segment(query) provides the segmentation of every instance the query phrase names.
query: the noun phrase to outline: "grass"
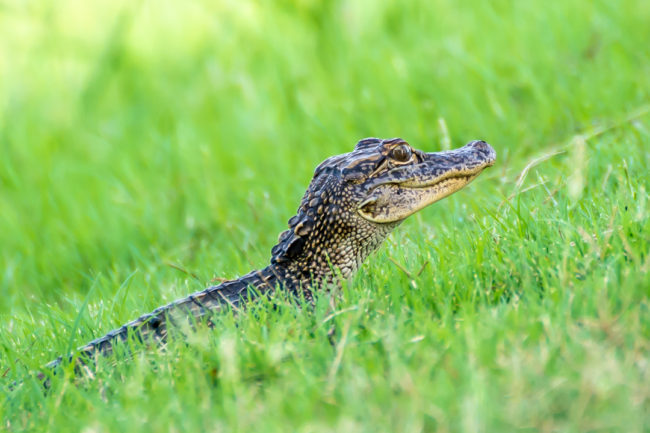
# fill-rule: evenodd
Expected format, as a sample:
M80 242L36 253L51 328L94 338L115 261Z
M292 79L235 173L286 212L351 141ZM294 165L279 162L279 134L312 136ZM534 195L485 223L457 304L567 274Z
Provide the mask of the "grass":
M12 431L405 431L532 431L650 431L650 224L649 220L650 114L650 3L643 1L477 2L255 2L45 1L34 3L0 1L0 427ZM294 211L316 165L330 155L351 150L357 138L402 136L416 147L430 151L482 138L496 147L499 162L470 187L410 218L338 293L322 295L313 309L279 301L277 311L262 302L245 315L219 315L217 330L200 329L185 342L173 340L167 352L141 351L130 361L102 360L96 379L74 383L68 370L45 396L32 379L12 393L6 387L53 358L145 312L222 278L232 278L266 264L276 237Z

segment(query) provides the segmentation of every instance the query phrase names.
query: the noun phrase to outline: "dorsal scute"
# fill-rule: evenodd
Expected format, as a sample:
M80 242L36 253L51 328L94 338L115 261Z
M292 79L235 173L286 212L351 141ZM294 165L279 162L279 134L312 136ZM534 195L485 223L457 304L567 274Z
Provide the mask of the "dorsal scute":
M327 179L320 179L320 181L312 184L305 194L298 209L296 214L288 220L288 230L281 233L278 240L278 244L273 247L272 252L272 263L283 263L295 258L302 253L306 241L314 227L315 223L315 216L319 207L323 202L321 188ZM321 175L325 178L328 175Z

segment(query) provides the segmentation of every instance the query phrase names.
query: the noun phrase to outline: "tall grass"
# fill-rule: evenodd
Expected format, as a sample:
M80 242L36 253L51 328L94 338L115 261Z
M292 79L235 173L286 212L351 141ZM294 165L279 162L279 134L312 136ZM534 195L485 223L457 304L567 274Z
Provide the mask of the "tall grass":
M0 389L0 426L11 431L550 431L650 431L649 184L650 142L650 3L645 1L486 2L416 1L151 2L47 0L35 3L0 1ZM276 300L277 309L263 303L245 314L218 316L216 330L200 329L186 341L173 341L165 352L141 349L133 360L104 359L94 380L73 381L69 372L56 378L47 396L33 380L11 393L5 387L57 356L153 308L224 278L233 278L267 263L271 246L295 209L316 165L330 155L351 150L357 138L401 136L417 148L430 151L484 138L498 150L498 164L466 189L409 219L338 293L322 294L313 310Z

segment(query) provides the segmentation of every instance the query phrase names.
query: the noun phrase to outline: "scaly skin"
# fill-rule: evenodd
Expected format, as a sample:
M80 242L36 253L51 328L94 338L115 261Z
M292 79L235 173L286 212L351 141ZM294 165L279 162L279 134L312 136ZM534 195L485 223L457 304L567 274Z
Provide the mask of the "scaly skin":
M493 149L484 141L474 141L459 149L444 152L428 153L413 149L404 141L398 138L385 140L370 138L359 141L352 152L331 157L319 165L295 215L288 222L290 228L280 234L278 244L271 249L272 256L270 265L241 277L190 295L158 309L118 328L78 349L77 364L81 367L98 355L110 355L117 341L124 341L130 336L147 342L164 343L168 326L190 323L227 306L238 307L244 302L279 288L311 299L312 292L352 275L371 252L377 249L390 232L408 216L464 187L495 161L496 155ZM62 363L62 357L48 364L46 368L53 369ZM49 381L42 372L38 375L48 387Z

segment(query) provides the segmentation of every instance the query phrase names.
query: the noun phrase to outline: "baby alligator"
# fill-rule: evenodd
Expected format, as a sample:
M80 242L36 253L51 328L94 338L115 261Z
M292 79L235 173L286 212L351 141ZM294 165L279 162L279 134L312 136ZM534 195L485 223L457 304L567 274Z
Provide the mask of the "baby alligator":
M166 339L168 327L195 321L226 306L236 308L242 303L280 288L310 300L313 292L352 275L371 252L377 249L390 232L410 215L464 187L495 162L496 154L490 145L483 141L474 141L456 150L428 153L413 148L401 138L386 139L368 138L358 142L352 152L328 158L318 166L295 215L288 222L289 228L281 233L277 244L271 250L272 257L269 265L239 278L195 293L159 308L134 320L79 348L76 355L66 359L76 359L78 367L84 367L86 361L100 355L111 354L116 343L130 337L145 341L163 344ZM47 365L45 369L53 369L63 362L61 357ZM39 378L49 384L46 374L39 373Z

